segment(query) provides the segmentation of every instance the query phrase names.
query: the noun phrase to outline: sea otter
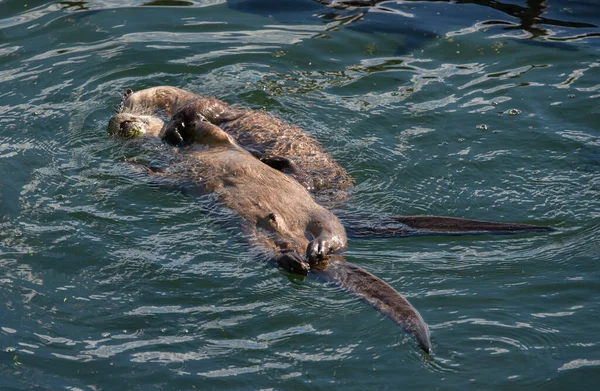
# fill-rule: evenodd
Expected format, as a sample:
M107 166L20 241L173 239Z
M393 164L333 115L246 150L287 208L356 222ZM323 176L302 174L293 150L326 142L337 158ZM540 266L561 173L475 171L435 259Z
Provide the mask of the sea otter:
M166 139L175 133L184 141L190 141L187 146L174 152L169 167L154 176L159 180L163 178L171 183L175 181L195 187L198 194L209 193L216 194L218 202L241 217L245 231L251 234L252 241L287 271L300 274L310 273L331 280L363 299L388 316L410 334L425 352L432 352L428 328L419 313L410 305L406 299L385 282L357 266L345 261L339 253L347 247L347 238L344 228L336 216L315 202L307 190L294 179L265 164L239 146L230 135L217 126L209 122L192 107L184 107L175 114L162 132L157 132L158 127L133 132L123 131L132 124L121 127L119 121L111 122L109 127L114 135L141 139L160 136Z
M219 126L230 135L242 146L264 160L276 157L288 159L300 168L306 177L304 186L322 201L346 196L344 191L352 186L352 180L345 170L330 156L320 143L304 130L277 117L262 111L252 110L230 104L215 98L194 94L178 88L167 86L158 86L135 92L128 90L124 93L121 112L125 113L146 114L158 113L168 119L181 107L191 107L211 123Z
M158 86L134 92L129 88L122 97L121 112L112 118L109 127L111 133L125 136L140 133L158 134L164 125L159 116L169 121L177 110L186 107L193 109L211 123L219 126L234 138L236 142L266 163L291 175L313 194L320 203L335 206L339 200L345 198L346 192L352 185L352 180L345 170L330 156L320 143L304 130L268 113L231 105L221 100L196 94L172 86ZM490 222L477 220L436 216L395 216L366 224L359 219L346 218L346 225L353 237L410 236L414 235L499 234L527 232L549 232L554 228L529 224ZM176 145L182 140L172 137L166 140ZM156 120L150 121L150 116Z

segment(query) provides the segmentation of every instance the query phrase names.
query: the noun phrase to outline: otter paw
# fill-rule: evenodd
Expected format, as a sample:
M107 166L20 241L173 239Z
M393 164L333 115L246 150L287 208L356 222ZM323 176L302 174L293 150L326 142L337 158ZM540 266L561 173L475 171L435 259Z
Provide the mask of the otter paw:
M121 104L122 106L125 102L134 92L132 89L128 88L127 88L123 94L121 96Z
M306 252L306 257L310 265L312 266L316 265L325 260L327 256L331 251L330 247L327 241L318 238L309 242Z
M176 146L180 146L182 145L184 140L179 131L176 127L170 127L168 128L167 128L162 138L163 141L171 145Z
M294 251L290 251L279 254L276 258L276 261L279 266L285 270L290 273L303 275L307 275L310 268L309 264L298 254Z

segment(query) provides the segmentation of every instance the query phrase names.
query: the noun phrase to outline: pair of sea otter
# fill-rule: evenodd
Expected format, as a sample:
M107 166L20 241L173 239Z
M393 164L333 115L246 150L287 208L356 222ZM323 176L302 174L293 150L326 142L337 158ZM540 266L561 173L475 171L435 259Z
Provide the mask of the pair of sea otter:
M216 194L219 202L242 217L245 229L260 247L286 271L299 274L311 272L332 280L362 298L391 318L411 335L423 350L431 352L429 329L419 314L404 297L382 280L355 265L345 261L340 254L348 245L344 227L338 218L314 200L310 193L322 201L341 198L353 182L345 170L305 131L274 116L258 111L232 106L220 100L195 94L174 87L162 86L135 92L126 90L120 110L109 122L108 132L121 138L160 137L167 143L177 147L172 164L165 170L155 175L190 184L197 190ZM394 217L394 227L370 228L366 234L380 236L434 233L450 234L546 231L550 228L531 225L487 222L435 216Z

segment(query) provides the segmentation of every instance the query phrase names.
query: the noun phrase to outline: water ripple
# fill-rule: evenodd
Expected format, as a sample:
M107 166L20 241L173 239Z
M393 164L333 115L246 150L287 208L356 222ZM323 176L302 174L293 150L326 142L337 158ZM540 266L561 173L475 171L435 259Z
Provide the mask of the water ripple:
M572 370L584 367L588 367L590 366L595 367L600 366L600 360L577 359L566 363L559 368L558 371Z
M4 386L19 389L43 388L100 389L124 388L193 389L200 379L207 388L332 388L392 388L397 383L424 390L432 386L473 389L593 386L597 357L597 260L600 233L597 118L597 32L592 5L548 6L532 26L519 20L534 4L439 2L378 2L370 7L287 0L273 12L261 1L191 1L103 0L91 2L4 2L0 26L0 125L1 204L0 231L0 349L7 355L0 373ZM211 199L195 199L157 186L131 168L126 159L165 162L161 142L139 146L108 139L105 126L125 87L137 89L167 83L277 114L313 133L353 176L356 184L339 216L362 216L370 222L398 214L430 214L554 225L559 230L547 235L428 237L352 240L346 258L382 278L409 299L431 327L434 356L426 358L397 326L358 299L316 279L291 277L272 267L248 243L233 216L220 210Z

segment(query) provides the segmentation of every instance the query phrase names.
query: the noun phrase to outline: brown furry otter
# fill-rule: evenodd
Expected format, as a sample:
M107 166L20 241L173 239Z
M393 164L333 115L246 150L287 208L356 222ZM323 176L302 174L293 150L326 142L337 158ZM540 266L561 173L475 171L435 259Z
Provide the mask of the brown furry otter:
M348 174L324 149L320 143L303 130L276 117L263 112L230 105L220 100L191 93L178 88L167 86L159 86L135 92L127 90L123 97L121 113L114 116L108 130L114 134L127 133L132 129L150 134L158 134L163 126L161 121L156 117L156 121L150 122L147 118L161 113L168 120L179 108L186 107L193 108L196 112L234 137L239 144L259 156L263 162L290 174L317 197L319 201L328 204L346 196L346 190L352 186L352 181ZM355 221L352 225L352 235L357 236L403 236L429 234L489 234L531 232L546 232L554 229L535 225L512 223L494 223L476 220L431 216L395 216L380 222L379 227ZM135 119L136 114L140 116L139 121Z
M264 112L237 107L217 99L194 94L174 87L160 86L135 92L127 91L123 98L122 113L136 113L152 115L155 111L169 118L181 107L191 107L211 123L219 126L234 138L243 147L259 153L263 158L284 157L295 163L307 177L304 184L311 191L328 199L345 196L343 191L352 186L352 181L347 173L325 150L320 143L302 129L279 118Z
M397 323L413 337L421 348L429 353L431 349L428 327L419 314L400 294L382 280L362 269L345 261L341 255L335 253L346 248L347 240L344 229L336 217L313 200L308 192L297 182L286 175L264 164L235 143L233 139L219 127L208 122L192 107L186 107L175 114L162 134L177 133L184 140L193 137L194 142L174 155L174 163L158 175L174 180L190 183L201 191L217 194L219 203L234 211L243 219L246 230L252 234L254 243L262 247L282 268L294 273L307 274L309 270L318 275L331 280L365 300ZM115 127L115 122L111 122L112 131L118 135L122 127ZM145 136L157 136L156 131L146 131ZM142 133L131 134L126 132L127 137L136 137Z
M347 241L344 228L336 217L313 200L308 192L296 181L264 164L235 143L231 136L217 126L205 121L203 117L191 107L186 107L175 114L170 125L195 136L195 143L185 151L183 162L168 169L175 175L180 175L181 167L185 173L193 171L192 182L213 193L217 193L222 204L233 210L252 226L269 234L271 247L284 251L291 250L300 255L306 251L306 257L311 263L316 264L332 252L342 250L346 247ZM307 237L315 238L310 242Z

